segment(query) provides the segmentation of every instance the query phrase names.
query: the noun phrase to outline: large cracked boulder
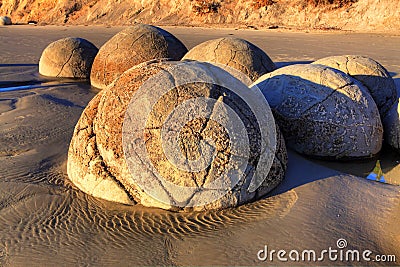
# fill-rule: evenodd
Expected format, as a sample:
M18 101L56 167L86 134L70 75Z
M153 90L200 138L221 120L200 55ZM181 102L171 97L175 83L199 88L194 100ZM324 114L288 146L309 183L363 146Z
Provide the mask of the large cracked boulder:
M207 41L200 44L191 49L183 58L183 60L194 60L212 63L216 63L234 68L246 74L250 79L254 81L262 75L272 71L276 69L276 66L266 53L253 44L243 39L231 37L221 38Z
M221 69L206 63L192 62L188 63L164 61L136 65L124 73L92 100L84 111L75 128L68 155L68 174L71 181L84 192L97 197L126 204L140 203L145 206L181 211L218 209L237 206L260 198L272 190L284 177L287 161L285 143L281 134L267 108L261 115L265 117L257 125L257 117L243 99L226 87L238 88L249 94L253 94L246 86ZM226 80L227 87L213 83L217 78L219 82ZM200 83L199 77L205 81Z
M46 47L42 53L39 63L39 73L45 76L54 77L76 78L85 79L89 78L92 65L95 57L98 51L97 47L87 40L80 38L73 38L69 37L55 41Z
M342 72L325 66L308 64L310 65L293 65L282 68L263 76L254 83L262 91L273 111L276 119L282 131L288 146L300 153L315 157L331 159L345 159L371 157L381 150L383 130L378 110L375 103L365 87L360 83Z
M12 21L10 17L6 16L0 16L0 26L12 25Z
M356 79L360 82L367 88L375 102L382 118L384 118L386 114L396 101L397 99L397 93L394 81L388 72L380 63L368 57L356 55L345 55L341 56L332 56L320 59L311 64L318 64L328 66L339 70L347 74Z
M364 56L350 55L345 55L343 56L332 56L315 61L313 64L322 64L339 70L351 76L361 82L368 90L377 105L378 109L380 113L384 131L384 140L391 146L396 149L400 149L400 123L398 111L398 96L396 86L394 81L387 70L378 62L370 58Z
M128 28L118 33L114 36L101 47L98 54L95 59L91 73L91 84L95 87L102 89L106 88L114 80L118 77L125 71L134 66L147 61L155 59L168 58L175 60L180 60L188 50L183 43L170 33L160 28L154 26L143 24L138 24Z

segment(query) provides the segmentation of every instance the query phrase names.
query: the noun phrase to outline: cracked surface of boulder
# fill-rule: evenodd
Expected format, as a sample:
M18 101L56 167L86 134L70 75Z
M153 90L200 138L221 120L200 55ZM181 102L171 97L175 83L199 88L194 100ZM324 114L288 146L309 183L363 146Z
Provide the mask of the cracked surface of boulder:
M102 89L106 88L114 80L118 77L125 71L136 65L153 59L170 58L174 60L180 60L188 50L183 43L170 33L160 28L154 26L143 24L137 24L137 25L127 28L118 33L114 36L101 47L98 54L95 59L91 73L91 84L95 87Z
M83 191L94 196L127 204L139 203L145 206L154 207L177 211L206 210L233 207L261 198L282 181L286 170L287 156L284 139L274 121L260 129L255 122L254 115L243 100L222 86L203 82L179 84L180 75L191 75L206 78L212 76L215 69L222 70L210 64L195 62L187 73L172 71L180 62L159 61L136 66L128 70L94 98L86 108L76 126L70 146L68 157L68 174L71 181ZM168 92L162 96L149 94L148 97L157 99L146 118L143 131L136 131L128 127L128 136L124 124L130 123L137 124L134 118L126 115L128 109L133 108L133 113L139 115L145 111L139 106L130 104L133 99L139 97L143 84L161 73L166 80L161 83L169 88ZM184 158L183 162L199 159L207 163L203 156L203 150L213 147L214 156L207 167L199 170L183 169L168 157L165 147L166 143L171 144L170 134L177 137L176 146ZM248 153L244 168L238 163L243 155L240 149L233 142L238 142L224 126L238 124L224 108L219 108L222 103L229 105L245 125L249 142ZM196 116L192 119L182 116L177 117L180 122L165 126L172 115L183 104L194 98L208 98L216 100L210 105L201 106L210 117ZM271 167L253 192L249 190L252 174L264 153L271 159ZM260 130L273 127L276 138L275 150L267 149L261 150ZM134 149L127 153L127 147L142 141L146 150L146 155L140 154L139 150ZM216 181L220 184L230 184L230 188L207 188ZM233 180L235 171L242 175L238 181ZM160 201L159 195L166 196L168 201ZM185 188L193 189L190 194L185 194ZM150 186L155 192L146 191L146 186ZM123 143L124 138L129 141L126 148ZM189 110L188 114L198 113ZM243 84L238 85L248 90ZM139 177L132 177L136 173ZM142 100L145 105L147 100Z
M398 110L398 96L396 86L394 81L386 69L381 64L374 60L365 56L349 55L342 56L332 56L315 61L313 64L322 64L342 71L360 81L368 90L377 105L378 109L380 113L384 131L384 139L387 144L398 150L400 149L400 122Z
M191 49L182 59L202 61L212 63L217 63L234 68L244 73L253 81L254 81L262 75L272 71L276 69L276 66L266 53L256 46L245 40L239 38L227 37L207 41L200 44Z
M318 64L328 66L339 70L351 76L359 81L367 88L375 102L382 118L384 118L386 114L392 106L397 101L397 93L394 81L386 69L378 62L368 57L355 55L346 55L342 56L333 56L320 59L311 64Z
M383 130L378 110L371 96L361 83L340 71L321 65L298 65L286 66L263 76L254 83L261 90L271 106L278 124L282 131L288 146L300 153L316 157L339 159L371 157L381 151Z
M10 17L6 16L0 16L0 26L12 25L12 21Z
M74 136L71 141L68 157L67 170L69 178L78 188L92 196L101 198L107 200L127 204L134 204L134 201L130 198L128 193L124 191L123 187L119 186L118 181L107 169L97 147L96 140L96 136L94 132L94 120L97 113L99 101L103 95L103 91L100 91L89 103L82 114L74 130Z
M73 38L69 37L69 38L60 39L52 43L45 48L41 56L39 63L39 73L45 76L54 77L77 78L86 79L90 77L90 73L93 61L98 51L97 47L85 39L79 38Z

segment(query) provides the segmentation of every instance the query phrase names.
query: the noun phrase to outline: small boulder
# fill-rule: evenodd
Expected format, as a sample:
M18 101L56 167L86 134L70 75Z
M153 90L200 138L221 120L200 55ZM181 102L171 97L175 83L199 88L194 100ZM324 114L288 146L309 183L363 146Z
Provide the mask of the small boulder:
M39 73L45 76L54 77L76 78L85 79L89 78L93 61L98 51L97 47L85 39L68 37L68 38L61 39L52 43L45 48L41 56L39 63Z
M183 60L194 60L225 65L236 69L244 73L253 81L257 79L262 75L272 71L276 69L276 66L266 53L253 44L243 39L230 37L226 38L221 38L204 42L192 48L183 58Z
M160 28L154 26L143 24L138 24L122 31L115 35L100 48L99 52L94 61L91 73L91 82L92 86L102 89L106 88L114 80L118 77L125 71L136 65L153 59L170 58L174 60L180 60L187 51L186 47L178 39L168 32Z
M190 63L166 61L139 64L125 72L92 100L77 123L72 139L68 155L68 174L71 181L83 191L94 196L126 204L140 203L145 206L154 207L177 211L206 210L234 207L263 197L281 182L285 173L287 161L285 142L270 113L263 113L268 123L255 124L256 118L244 101L221 85L215 84L211 81L226 81L235 88L240 88L249 93L247 86L235 79L228 73L210 64L195 62ZM268 164L270 168L263 174L258 177L254 190L250 190L253 176L259 166L262 170ZM261 138L263 132L273 136L274 142L268 142ZM241 121L247 133L233 130ZM195 105L193 101L203 101L205 97L209 100L205 105ZM205 157L210 150L215 157ZM244 135L248 138L247 146L244 140ZM199 82L200 76L205 82Z
M12 25L12 21L10 17L6 16L0 16L0 26L11 25Z
M375 103L365 87L360 83L342 72L325 66L308 64L304 65L299 64L281 68L260 78L253 84L261 90L271 106L278 124L282 131L288 146L300 153L316 157L338 159L371 157L381 151L383 130L378 110Z

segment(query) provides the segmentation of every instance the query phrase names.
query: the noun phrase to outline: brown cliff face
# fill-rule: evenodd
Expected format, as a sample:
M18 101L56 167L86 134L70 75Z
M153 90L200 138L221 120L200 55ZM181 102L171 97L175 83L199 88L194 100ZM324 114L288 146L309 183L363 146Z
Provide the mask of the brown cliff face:
M129 25L139 22L166 25L188 25L199 26L210 25L227 27L268 27L275 26L299 29L334 29L364 31L379 31L396 32L400 27L400 0L283 0L144 0L140 1L134 0L80 0L76 1L66 0L61 1L43 0L2 0L0 4L0 14L10 16L14 22L25 23L29 21L37 21L42 24L94 24Z

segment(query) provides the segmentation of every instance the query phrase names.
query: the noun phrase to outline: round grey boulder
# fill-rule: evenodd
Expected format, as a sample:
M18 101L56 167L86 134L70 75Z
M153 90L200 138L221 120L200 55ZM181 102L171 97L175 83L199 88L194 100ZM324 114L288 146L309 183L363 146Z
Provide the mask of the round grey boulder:
M378 110L374 101L362 84L340 71L325 66L308 64L306 65L293 65L282 68L261 77L254 83L253 87L261 89L272 109L278 124L282 131L288 146L300 153L316 157L331 159L338 159L372 157L381 150L383 130Z
M387 143L399 152L400 152L400 103L399 105L400 100L399 98L387 113L385 117L381 120L384 126L384 138L386 142Z
M0 16L0 26L11 25L12 25L12 21L10 17L6 16Z
M359 81L367 88L375 102L382 118L384 118L386 114L392 106L397 101L397 93L394 81L386 69L378 62L368 57L356 55L345 55L341 56L333 56L320 59L311 64L319 64L331 67L339 70L351 76Z
M85 79L89 78L92 65L95 57L98 51L97 47L85 39L79 38L73 38L69 37L55 41L46 47L42 53L39 63L39 73L45 76L54 77L76 78Z
M114 36L101 47L94 61L91 73L91 82L92 86L102 89L106 88L114 80L120 76L125 71L138 64L154 59L169 58L175 60L180 60L188 50L183 43L170 33L160 28L154 26L143 24L138 24L125 29Z
M229 79L228 84L250 93L247 87L223 70L207 63L161 61L140 64L126 71L92 100L77 123L71 142L68 157L68 173L70 180L79 188L90 195L125 204L139 203L145 206L177 211L198 211L234 207L263 197L281 182L285 173L287 161L285 142L271 115L266 112L267 122L257 126L255 116L244 100L221 85L210 82L218 76L219 81ZM266 157L270 167L258 180L252 190L253 175ZM262 146L264 141L261 137L264 131L274 135L275 142ZM242 123L246 132L230 130ZM195 105L193 101L203 101L208 98L206 105ZM167 90L160 95L159 88ZM207 151L211 151L212 157L207 157ZM202 76L203 82L197 80ZM247 135L248 143L244 142ZM184 165L190 162L190 166Z
M225 65L236 69L244 73L253 81L254 81L262 75L272 71L276 69L276 66L266 53L252 43L242 39L230 37L221 38L207 41L200 44L191 49L183 58L183 60L194 60Z

